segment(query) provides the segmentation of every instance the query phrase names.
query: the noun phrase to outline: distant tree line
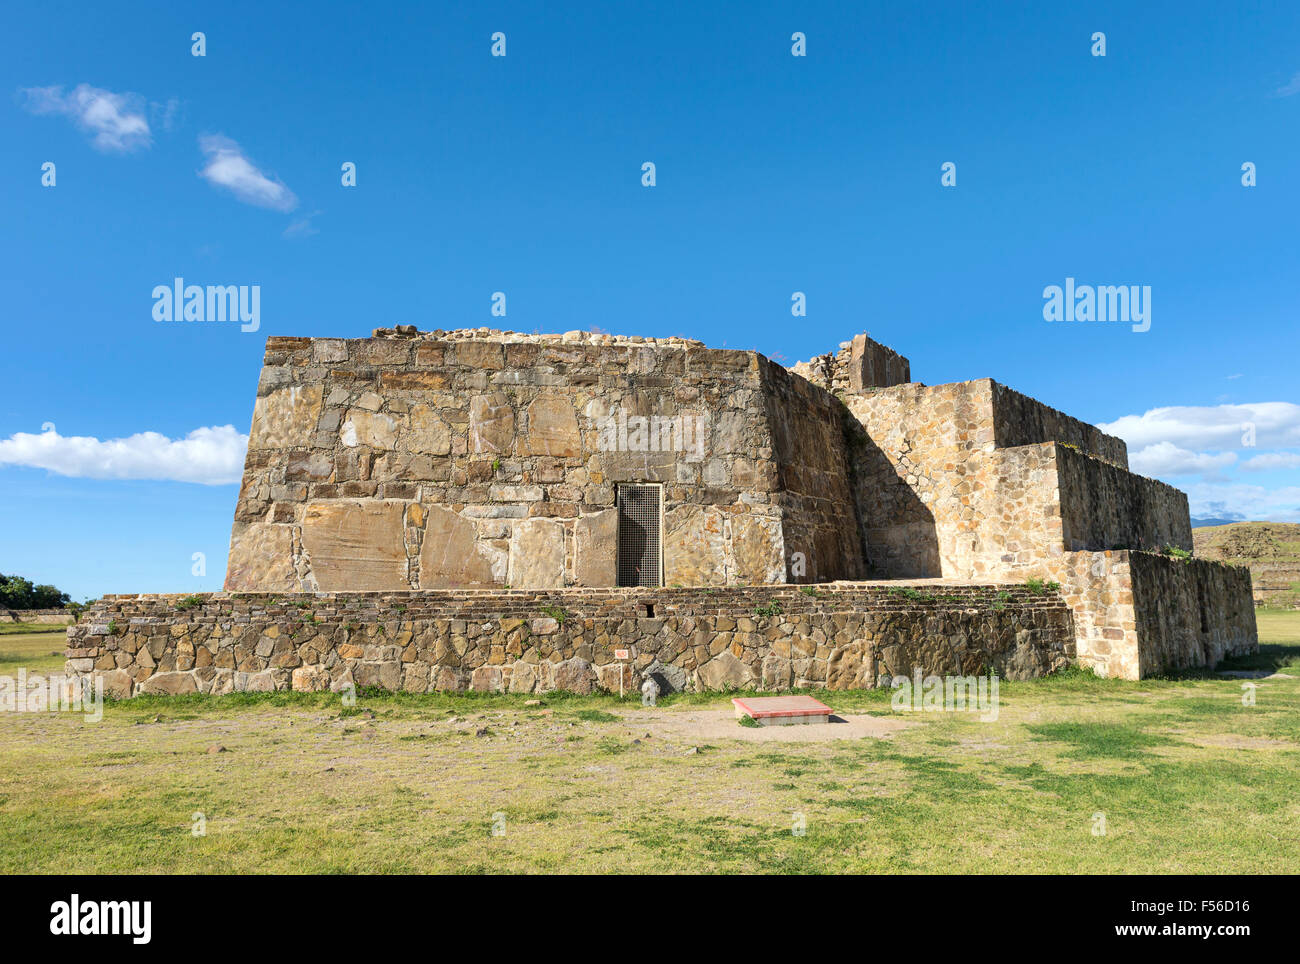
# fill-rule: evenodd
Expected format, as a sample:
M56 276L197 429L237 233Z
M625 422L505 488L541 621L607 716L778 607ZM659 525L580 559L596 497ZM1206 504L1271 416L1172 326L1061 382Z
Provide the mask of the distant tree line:
M67 607L72 598L51 585L35 585L28 579L18 576L6 576L0 572L0 608L7 608L17 610L29 610Z

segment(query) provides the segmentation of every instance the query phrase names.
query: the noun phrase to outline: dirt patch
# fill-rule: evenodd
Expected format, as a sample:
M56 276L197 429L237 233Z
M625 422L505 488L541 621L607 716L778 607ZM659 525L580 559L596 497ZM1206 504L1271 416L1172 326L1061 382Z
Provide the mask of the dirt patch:
M686 710L662 709L630 712L621 714L625 723L635 729L640 728L656 737L674 742L691 744L728 739L750 742L796 743L819 742L841 739L886 738L917 724L906 720L862 714L834 715L829 723L755 727L740 727L733 710Z

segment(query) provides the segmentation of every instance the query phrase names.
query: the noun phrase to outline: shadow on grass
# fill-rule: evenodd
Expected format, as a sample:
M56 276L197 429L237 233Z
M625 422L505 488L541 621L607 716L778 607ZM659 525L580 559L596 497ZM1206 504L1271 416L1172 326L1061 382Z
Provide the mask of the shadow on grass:
M1280 671L1286 668L1300 669L1300 645L1268 644L1261 644L1259 653L1225 659L1216 667L1216 671L1235 670L1262 670L1272 672Z
M1230 671L1258 671L1273 673L1289 669L1300 672L1300 645L1261 643L1258 653L1228 657L1213 667L1191 667L1145 678L1144 682L1150 680L1161 680L1180 682L1222 678L1218 674Z
M1140 727L1124 724L1064 722L1026 725L1025 729L1037 740L1068 744L1068 755L1074 758L1132 760L1149 756L1147 750L1160 746L1167 746L1179 742L1166 737L1144 732Z

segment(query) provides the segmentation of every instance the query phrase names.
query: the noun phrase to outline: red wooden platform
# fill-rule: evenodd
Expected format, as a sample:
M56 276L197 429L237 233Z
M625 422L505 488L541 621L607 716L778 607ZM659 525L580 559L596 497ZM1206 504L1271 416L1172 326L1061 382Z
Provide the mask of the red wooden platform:
M830 708L812 697L804 695L787 695L785 696L732 698L737 718L749 716L762 725L782 725L828 723L832 712Z

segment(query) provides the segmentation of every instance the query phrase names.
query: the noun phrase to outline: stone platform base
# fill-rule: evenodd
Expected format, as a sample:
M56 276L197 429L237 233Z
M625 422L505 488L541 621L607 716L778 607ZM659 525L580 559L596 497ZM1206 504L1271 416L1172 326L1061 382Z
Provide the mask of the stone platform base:
M119 698L143 693L221 693L264 690L335 690L362 686L416 692L469 690L528 693L552 690L633 692L650 675L663 691L743 689L786 690L794 687L869 688L894 675L973 675L992 671L1007 679L1028 679L1059 670L1073 660L1075 633L1070 610L1059 594L1012 586L876 583L836 583L827 585L724 589L615 589L419 591L359 593L106 596L94 603L68 634L68 673L104 677L106 691Z

